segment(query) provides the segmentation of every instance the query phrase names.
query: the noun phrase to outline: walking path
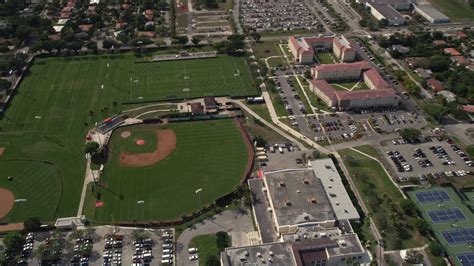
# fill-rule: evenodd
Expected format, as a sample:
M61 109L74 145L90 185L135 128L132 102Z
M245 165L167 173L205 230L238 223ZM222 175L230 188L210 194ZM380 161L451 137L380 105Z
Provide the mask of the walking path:
M390 174L381 162L376 158L359 150L354 148L350 148L350 149L367 157L377 162L382 168L386 174L389 179L393 184L399 191L405 200L407 198L401 189L398 185L393 179Z

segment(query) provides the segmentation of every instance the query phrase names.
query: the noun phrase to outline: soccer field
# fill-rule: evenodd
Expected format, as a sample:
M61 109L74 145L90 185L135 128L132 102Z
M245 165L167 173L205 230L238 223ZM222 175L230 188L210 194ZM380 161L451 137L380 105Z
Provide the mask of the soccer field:
M106 186L100 190L103 207L96 208L94 221L101 223L138 220L143 221L171 220L177 219L198 209L200 205L195 191L202 187L201 197L202 207L212 202L216 199L231 192L238 186L247 166L248 153L247 148L240 133L232 119L206 121L173 123L160 127L153 125L147 125L150 131L158 129L170 129L175 132L177 141L176 149L170 156L154 165L136 168L122 166L119 162L119 155L121 151L128 151L127 141L120 137L120 133L125 130L134 133L134 126L118 129L113 135L110 144L112 152L101 180ZM144 126L138 126L142 132ZM144 203L138 204L139 200Z
M131 89L130 100L168 99L210 96L220 96L224 95L239 96L254 95L256 92L255 87L252 82L251 74L247 66L244 58L225 56L223 55L216 58L146 63L133 64L133 67L129 75L131 80L130 85Z
M27 208L16 202L11 212L5 219L11 222L20 222L34 214L31 210L38 206L38 215L42 217L44 222L50 222L57 217L76 216L85 172L84 145L86 132L98 121L120 111L120 103L130 101L133 89L147 93L145 100L157 99L162 100L171 94L176 95L183 91L181 87L174 92L171 87L152 90L152 84L160 84L160 75L164 75L163 65L183 64L183 62L134 63L137 58L130 54L60 58L50 58L36 59L28 74L22 82L6 112L0 120L0 143L8 143L4 153L0 158L0 187L17 185L15 197L19 198L27 190L30 199L40 199L49 195L51 199L44 200L48 208L43 207L32 200L25 204L32 207ZM16 159L45 162L60 170L62 191L52 186L46 190L42 187L23 182L24 189L17 184L3 183L11 169L10 164L5 161ZM249 75L249 71L243 58L234 58L224 55L212 61L221 63L230 73L236 72L238 68L231 68L234 64L241 67L239 81L247 84L246 89L256 92ZM238 95L237 87L222 83L214 82L222 86L213 89L216 94L219 89L224 94ZM54 183L57 178L49 175L40 176L32 170L24 180L30 180L36 177L42 177L38 180L47 183ZM205 95L207 87L190 86L189 97ZM206 65L207 59L184 62L198 70L198 65ZM212 80L222 79L218 73L207 73L207 79ZM216 63L209 63L209 70L220 65ZM136 83L129 81L133 73L134 79L142 80ZM233 74L223 77L227 79L234 78ZM173 85L172 81L168 83L169 87ZM168 76L172 71L167 69Z

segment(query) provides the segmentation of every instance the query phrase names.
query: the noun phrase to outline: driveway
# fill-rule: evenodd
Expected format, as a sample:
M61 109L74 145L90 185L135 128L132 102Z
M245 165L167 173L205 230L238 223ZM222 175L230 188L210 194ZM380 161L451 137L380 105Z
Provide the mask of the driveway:
M251 215L249 210L245 210L241 211L225 211L213 217L195 225L192 227L187 229L181 233L176 243L176 247L177 265L198 265L197 260L191 264L189 260L188 247L191 240L196 236L208 234L214 234L220 231L225 231L229 233L238 232L242 232L247 233L255 230L253 226Z

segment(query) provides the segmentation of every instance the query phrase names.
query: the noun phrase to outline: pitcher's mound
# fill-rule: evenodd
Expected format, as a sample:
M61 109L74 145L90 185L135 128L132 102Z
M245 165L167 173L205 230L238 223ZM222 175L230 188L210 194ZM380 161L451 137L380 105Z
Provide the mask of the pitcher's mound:
M15 198L13 194L10 190L4 188L0 188L0 203L1 201L0 208L0 219L1 219L7 215L8 213L12 208L13 207Z
M120 136L125 139L131 136L131 132L129 131L125 131L121 133Z
M136 144L140 146L144 145L145 143L146 142L142 139L140 139L136 141Z

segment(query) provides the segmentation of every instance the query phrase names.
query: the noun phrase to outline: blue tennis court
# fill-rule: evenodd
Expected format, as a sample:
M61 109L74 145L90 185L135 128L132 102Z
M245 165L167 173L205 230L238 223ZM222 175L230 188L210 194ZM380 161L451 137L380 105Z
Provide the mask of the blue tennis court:
M458 259L461 263L464 266L474 266L474 252L468 252L464 253L457 253L456 255Z
M438 210L428 211L428 214L431 219L434 223L442 223L446 222L459 221L466 220L466 218L462 212L459 208L449 208L451 209L446 209Z
M444 202L449 201L451 200L447 192L445 191L439 190L435 190L437 191L430 191L416 192L415 195L418 201L423 204L427 203Z
M442 234L445 239L448 243L450 245L459 244L470 243L474 243L474 228L467 228L463 229L462 228L458 229L449 230L442 232Z

